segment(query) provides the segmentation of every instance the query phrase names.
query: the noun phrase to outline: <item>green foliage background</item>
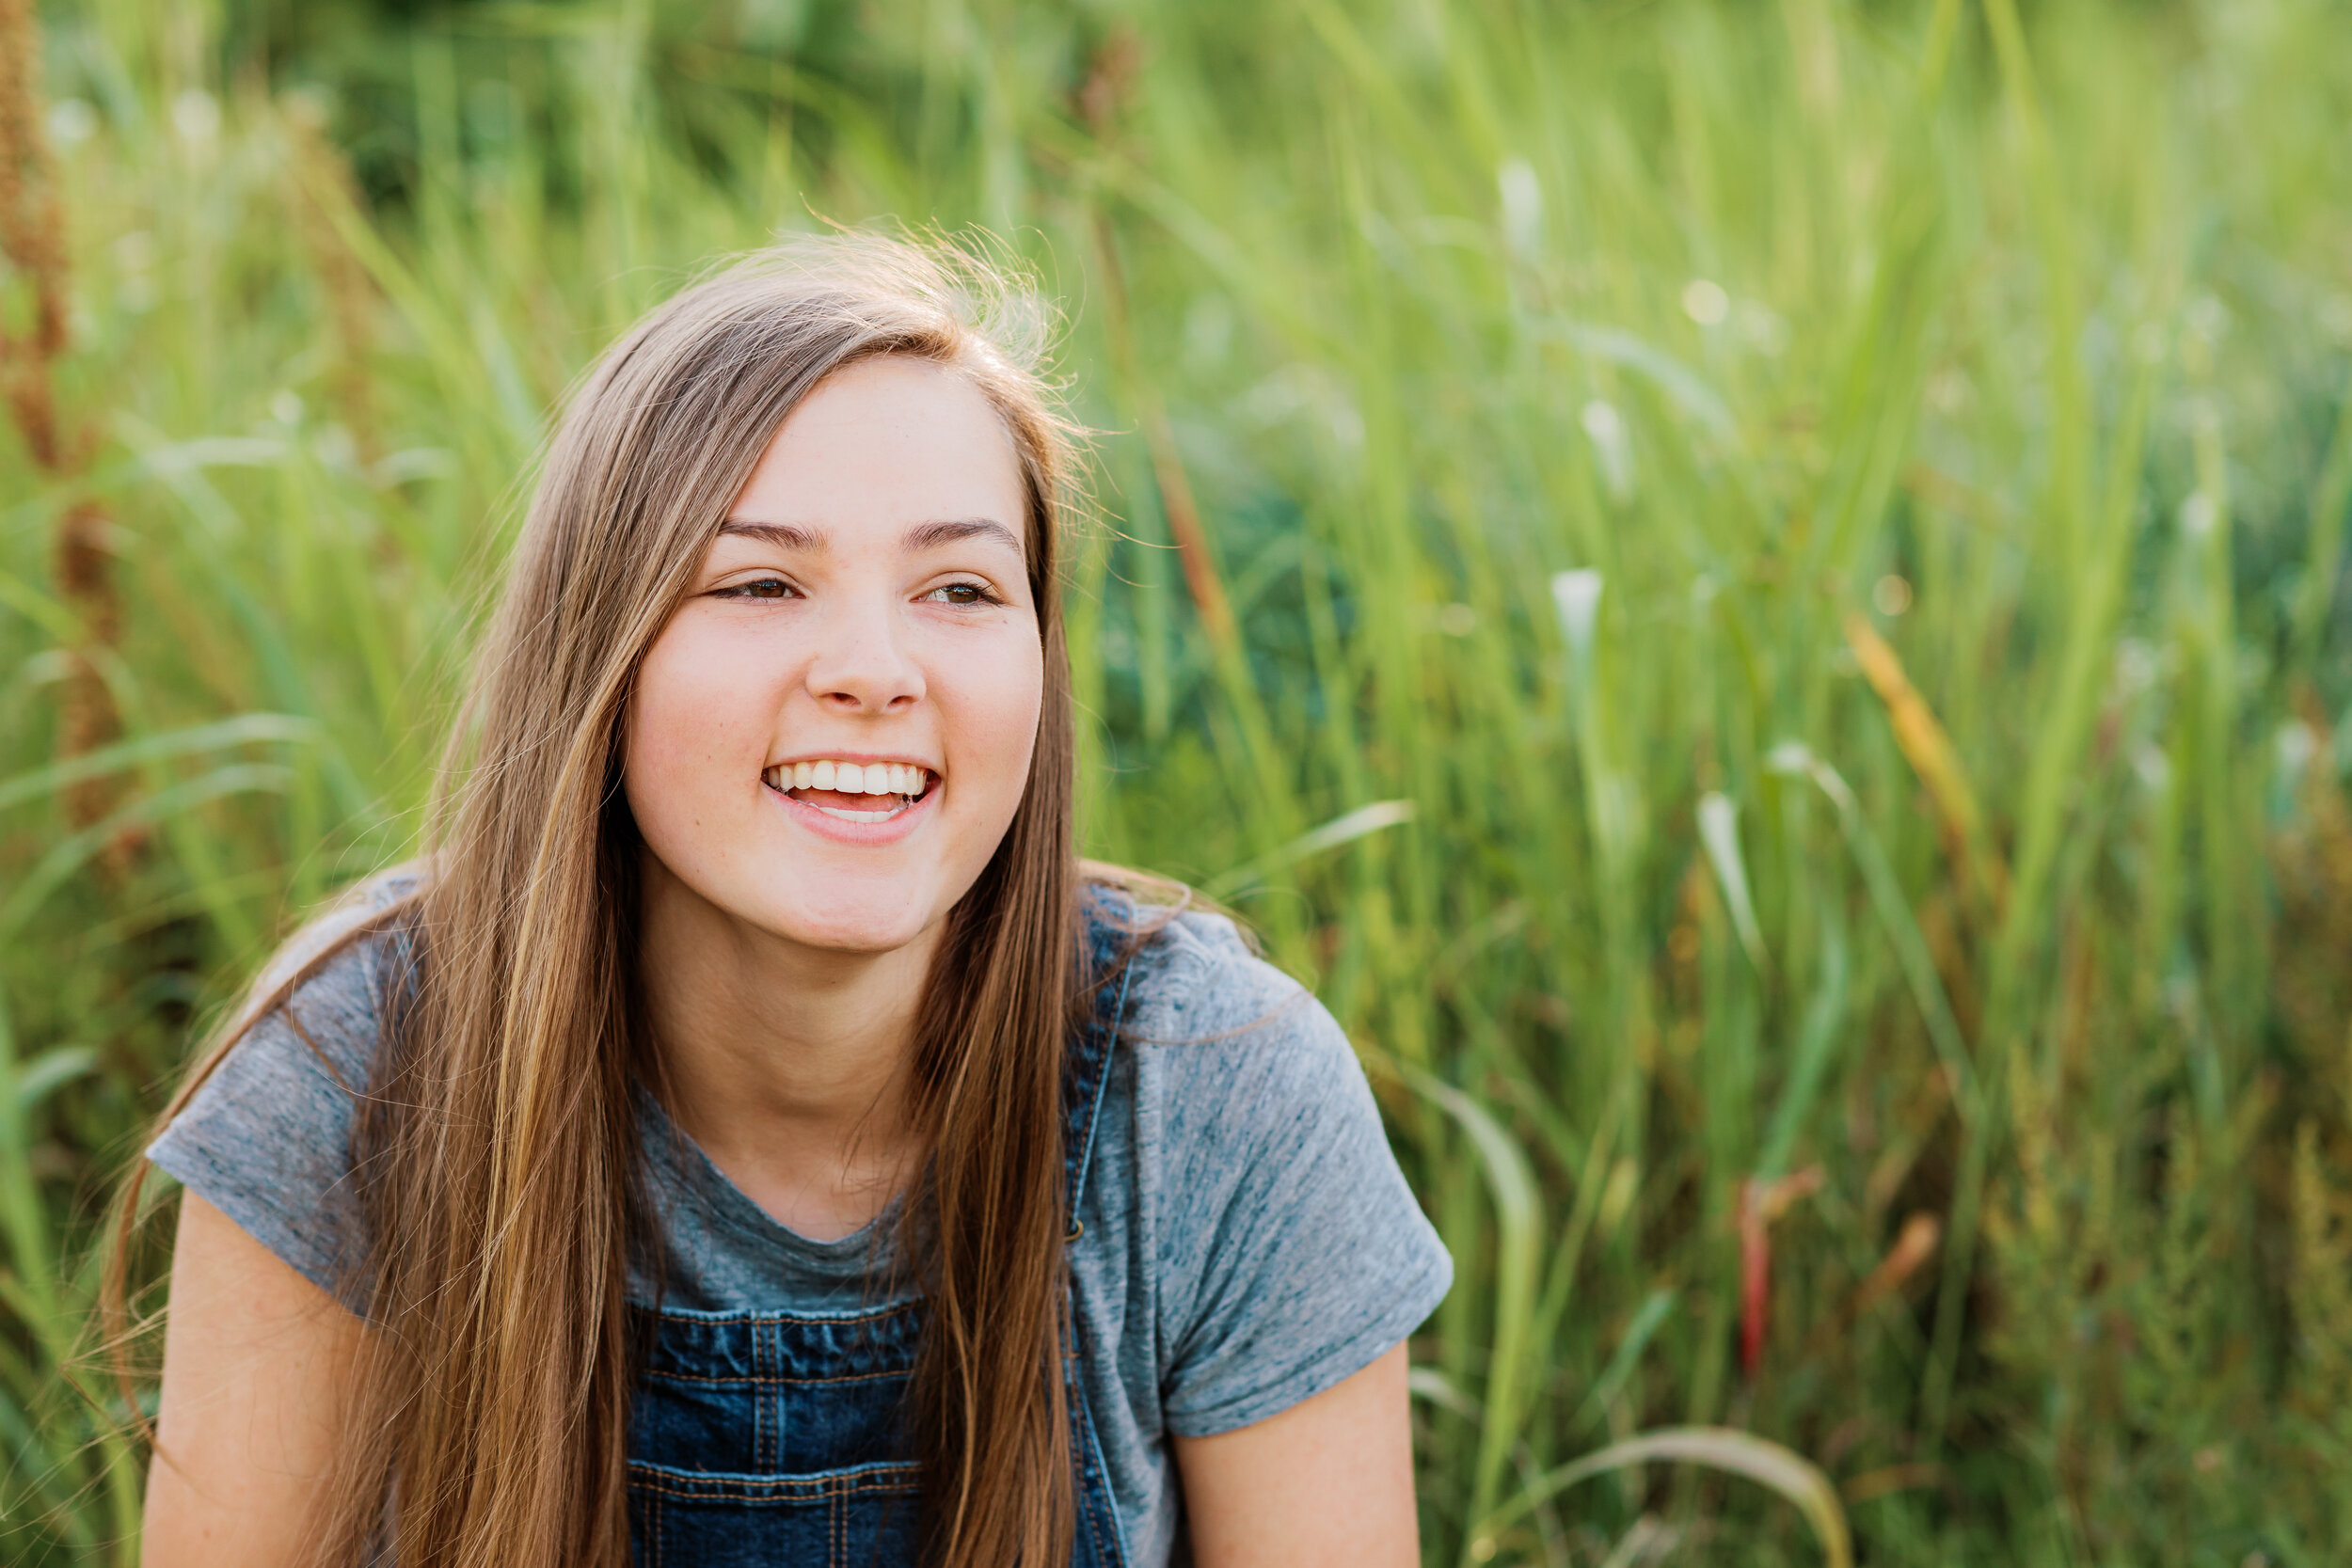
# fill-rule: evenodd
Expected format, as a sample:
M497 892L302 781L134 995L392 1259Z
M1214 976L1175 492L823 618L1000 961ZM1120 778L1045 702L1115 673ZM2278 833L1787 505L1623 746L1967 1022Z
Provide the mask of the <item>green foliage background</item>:
M1571 1487L1554 1466L1658 1426L1744 1428L1820 1467L1869 1563L2327 1564L2352 1557L2352 631L2341 569L2352 441L2352 48L2328 0L725 0L405 5L61 0L45 13L45 88L74 277L59 402L98 444L62 476L0 449L0 1557L49 1563L126 1549L138 1482L102 1416L66 1383L94 1290L94 1206L209 1015L300 911L405 849L450 692L551 406L601 344L711 256L825 219L986 227L1035 269L1064 314L1072 406L1099 435L1098 513L1070 585L1087 733L1089 848L1223 891L1355 1033L1459 1282L1415 1348L1429 1560L1557 1564L1819 1561L1818 1538L1788 1502L1707 1465L1613 1465ZM108 643L53 575L55 532L81 501L102 505L121 628ZM106 680L124 739L87 764L60 763L57 715L78 656ZM1204 616L1170 546L1190 505L1238 632Z

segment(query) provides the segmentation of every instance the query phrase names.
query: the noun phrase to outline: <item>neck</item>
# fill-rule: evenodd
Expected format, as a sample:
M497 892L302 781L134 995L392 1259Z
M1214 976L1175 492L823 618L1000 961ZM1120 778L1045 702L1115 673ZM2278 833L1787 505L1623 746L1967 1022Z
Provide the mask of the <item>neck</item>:
M811 949L748 927L704 900L647 854L641 895L638 969L674 1118L731 1180L780 1224L816 1240L834 1240L870 1222L913 1174L923 1146L911 1116L911 1069L916 1008L942 926L903 948L876 954Z

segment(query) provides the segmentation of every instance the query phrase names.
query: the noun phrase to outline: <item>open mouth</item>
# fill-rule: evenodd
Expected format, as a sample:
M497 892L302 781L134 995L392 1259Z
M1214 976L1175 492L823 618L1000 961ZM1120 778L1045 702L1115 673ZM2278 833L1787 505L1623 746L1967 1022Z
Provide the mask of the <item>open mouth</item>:
M918 765L881 762L866 764L825 760L779 765L766 769L761 776L768 787L840 820L858 823L886 822L913 807L935 785L937 775Z

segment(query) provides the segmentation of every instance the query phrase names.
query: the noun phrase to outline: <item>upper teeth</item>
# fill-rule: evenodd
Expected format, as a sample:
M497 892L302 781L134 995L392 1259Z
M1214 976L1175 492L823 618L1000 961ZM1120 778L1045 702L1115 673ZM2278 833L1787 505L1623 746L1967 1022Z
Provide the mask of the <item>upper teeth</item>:
M928 785L930 771L918 766L891 763L861 764L825 760L784 765L769 769L765 777L778 789L813 788L850 794L894 795L919 795Z

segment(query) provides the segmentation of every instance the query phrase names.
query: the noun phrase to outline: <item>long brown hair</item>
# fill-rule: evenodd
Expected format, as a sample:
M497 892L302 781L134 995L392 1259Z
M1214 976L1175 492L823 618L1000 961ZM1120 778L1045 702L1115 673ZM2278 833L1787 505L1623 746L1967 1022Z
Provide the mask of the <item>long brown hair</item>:
M1045 695L1025 793L1000 847L953 912L916 1015L914 1105L930 1149L899 1235L928 1302L928 1324L909 1392L908 1425L924 1467L929 1560L954 1568L1065 1560L1074 1523L1065 1390L1060 1059L1079 991L1071 692L1057 577L1070 446L1038 368L1045 313L966 252L864 235L801 242L753 257L677 294L626 335L580 386L556 433L440 775L415 892L343 939L383 934L405 955L352 1150L370 1223L364 1344L322 1560L349 1563L384 1529L403 1568L551 1568L627 1562L628 1259L646 1223L634 1085L659 1082L634 979L637 840L618 786L625 713L642 657L678 602L724 514L786 415L829 373L879 355L921 357L965 375L1007 420L1025 483L1027 567L1044 644ZM252 1020L280 1006L325 953L249 1005L215 1043L164 1115L175 1116Z

